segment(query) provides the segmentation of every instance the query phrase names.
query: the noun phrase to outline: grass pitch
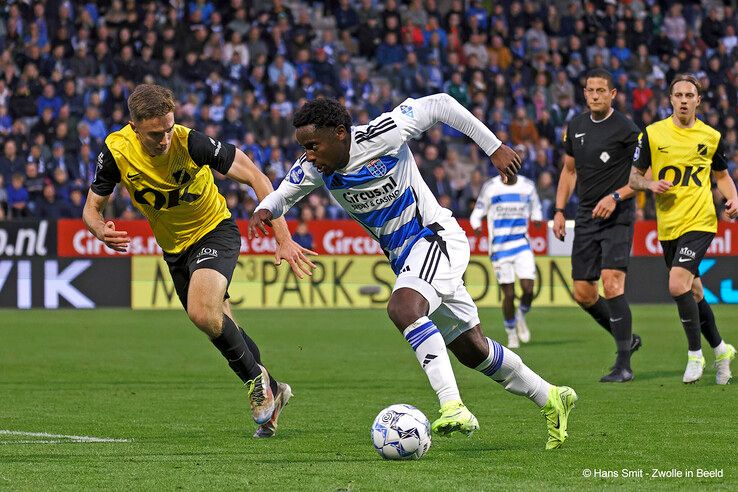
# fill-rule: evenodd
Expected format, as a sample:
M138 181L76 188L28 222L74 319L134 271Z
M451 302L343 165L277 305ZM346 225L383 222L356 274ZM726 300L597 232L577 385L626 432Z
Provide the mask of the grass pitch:
M634 324L645 345L634 357L635 382L619 386L597 383L614 359L614 344L586 314L576 309L535 309L528 315L534 341L518 351L527 364L551 382L573 386L581 398L570 419L570 438L560 451L545 452L546 427L538 409L528 400L508 394L496 382L454 363L463 398L482 426L472 437L435 437L429 453L419 462L384 462L371 447L369 427L377 412L390 403L409 403L419 407L432 421L437 413L437 400L409 347L381 310L337 311L241 311L235 316L261 346L263 358L275 375L291 384L296 394L283 415L278 434L273 439L255 440L245 393L215 348L191 325L182 311L152 312L118 310L0 311L0 490L65 489L170 490L174 489L349 490L466 490L601 488L649 489L714 487L729 490L738 488L738 461L736 457L738 386L715 386L711 352L705 343L708 364L702 382L688 387L680 382L686 359L686 343L674 306L633 307ZM717 306L714 313L726 340L738 344L738 307ZM490 309L480 312L487 334L504 342L500 311ZM124 439L128 442L93 442L61 436ZM652 476L655 468L668 477ZM697 477L711 472L719 477Z

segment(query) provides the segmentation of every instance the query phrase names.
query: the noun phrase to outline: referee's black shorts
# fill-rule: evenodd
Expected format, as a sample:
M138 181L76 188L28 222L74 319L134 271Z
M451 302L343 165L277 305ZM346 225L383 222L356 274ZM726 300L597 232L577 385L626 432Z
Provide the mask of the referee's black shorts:
M573 280L594 281L599 280L602 269L614 269L626 271L628 267L633 236L634 210L634 204L632 199L618 204L617 208L609 218L605 220L591 218L592 209L580 209L575 220L575 232L571 257L572 261L572 276Z
M194 271L203 268L215 269L227 279L227 286L230 284L240 253L241 237L237 226L231 217L223 220L212 230L191 247L178 254L171 254L164 252L163 258L168 265L171 276L173 280L176 292L183 306L187 311L187 297L190 280ZM227 290L223 299L229 299Z
M692 273L695 277L699 277L699 265L706 253L715 235L714 233L701 231L690 231L673 240L660 241L664 254L664 258L668 269L675 267L680 267L686 269Z

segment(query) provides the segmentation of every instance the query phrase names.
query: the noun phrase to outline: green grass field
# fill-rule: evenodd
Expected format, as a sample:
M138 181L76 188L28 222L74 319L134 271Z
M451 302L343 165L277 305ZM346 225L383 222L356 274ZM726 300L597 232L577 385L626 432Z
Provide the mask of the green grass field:
M575 309L534 309L529 316L534 342L518 351L526 362L551 382L573 386L581 398L570 419L570 438L560 451L544 452L546 431L543 419L532 402L509 394L483 375L454 364L462 395L482 426L472 437L435 438L428 454L418 462L384 462L371 447L369 427L377 412L390 403L416 404L432 421L437 411L437 400L408 345L390 324L383 311L240 311L236 318L260 344L265 361L276 376L290 383L296 394L283 415L278 435L269 440L254 440L245 393L215 348L190 324L183 312L83 311L0 311L0 490L68 489L167 490L177 489L344 490L476 490L592 488L692 489L707 486L729 490L738 488L738 461L736 457L738 386L715 386L711 352L707 346L708 367L702 382L688 387L680 382L686 359L686 343L674 306L633 307L636 330L643 336L644 348L634 356L635 381L621 386L597 383L614 359L614 344L584 313ZM738 342L738 307L715 307L719 327L728 341ZM6 431L125 439L129 442L72 442L65 438L11 434ZM480 312L489 336L504 339L499 310ZM584 476L591 471L643 470L643 477L596 478ZM652 469L695 472L695 478L651 478ZM722 470L723 478L696 478L697 470Z

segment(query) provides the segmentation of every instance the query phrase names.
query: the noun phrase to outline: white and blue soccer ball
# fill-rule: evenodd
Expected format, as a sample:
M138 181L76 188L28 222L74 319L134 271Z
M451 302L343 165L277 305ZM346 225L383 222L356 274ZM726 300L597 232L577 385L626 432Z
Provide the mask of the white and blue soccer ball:
M371 429L371 434L374 447L379 454L385 459L392 460L402 460L419 459L427 452L431 445L431 425L425 415L415 407L407 404L394 404L382 410L375 419Z

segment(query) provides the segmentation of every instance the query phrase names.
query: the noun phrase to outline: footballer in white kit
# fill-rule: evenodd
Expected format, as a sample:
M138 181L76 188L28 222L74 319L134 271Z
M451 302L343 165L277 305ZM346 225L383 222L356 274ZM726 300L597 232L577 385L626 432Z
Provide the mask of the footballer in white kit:
M411 346L439 399L441 416L431 424L434 431L441 434L457 432L470 434L478 428L478 421L462 402L447 351L453 352L462 364L478 370L501 384L510 392L528 397L542 408L548 427L547 450L559 447L566 438L567 418L578 396L571 388L550 385L523 363L519 356L483 335L476 307L461 280L470 258L469 241L449 210L441 207L422 179L407 142L441 121L470 136L487 154L497 169L507 177L513 177L521 165L519 157L466 109L445 93L409 100L363 126L352 126L351 115L334 99L320 98L307 103L293 115L297 139L305 150L278 188L259 204L249 224L249 234L266 233L271 220L281 216L314 188L324 186L344 209L380 244L397 278L387 309L390 318Z
M520 343L529 343L530 333L525 318L531 307L536 270L535 262L528 235L529 220L540 221L542 217L541 204L533 182L528 177L516 176L504 182L500 177L492 178L485 183L481 190L470 218L471 225L477 234L481 232L482 219L486 214L488 230L489 251L498 283L503 291L503 303L502 308L505 328L508 336L508 348L518 348ZM516 311L514 303L515 296L514 285L516 275L520 281L522 292L520 305Z

